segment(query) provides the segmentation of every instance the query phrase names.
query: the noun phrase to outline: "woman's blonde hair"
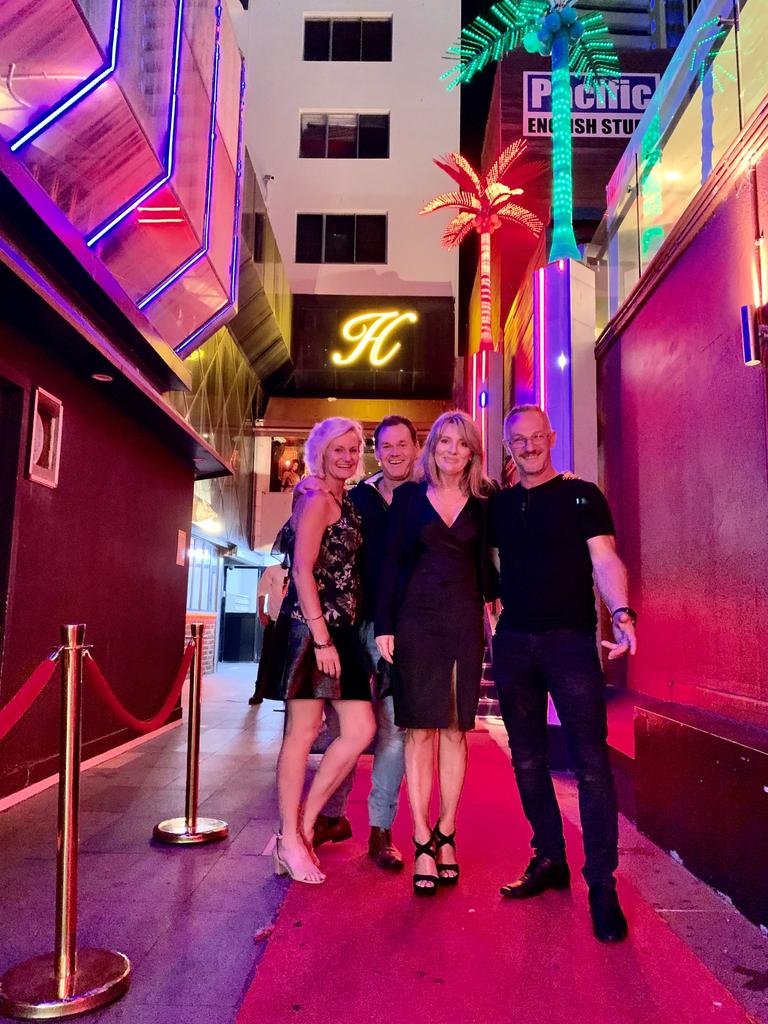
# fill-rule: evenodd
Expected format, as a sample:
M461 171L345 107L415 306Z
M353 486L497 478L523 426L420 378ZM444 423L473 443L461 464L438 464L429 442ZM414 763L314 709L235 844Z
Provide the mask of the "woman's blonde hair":
M449 425L455 425L471 450L472 456L465 469L461 485L464 492L475 497L483 497L488 495L493 487L483 471L483 450L479 431L473 420L462 410L452 410L441 415L432 425L418 461L418 472L429 486L437 486L439 481L439 471L436 464L435 455L438 441L445 427Z
M350 431L356 432L360 443L361 458L364 446L364 438L361 423L345 417L329 417L314 425L307 438L304 448L304 458L310 473L315 476L322 476L324 471L324 462L325 454L332 441Z

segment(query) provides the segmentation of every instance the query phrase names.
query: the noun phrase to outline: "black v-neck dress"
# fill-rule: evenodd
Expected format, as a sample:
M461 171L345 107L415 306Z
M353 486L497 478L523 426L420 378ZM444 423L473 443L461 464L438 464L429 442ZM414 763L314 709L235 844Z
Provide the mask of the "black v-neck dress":
M483 554L483 503L470 496L451 527L446 524L428 500L424 487L415 488L412 497L402 493L399 504L405 499L409 504L404 517L407 528L390 536L387 554L390 571L383 587L382 600L394 605L393 628L386 629L387 610L377 620L376 632L395 632L395 670L392 683L396 725L405 728L447 728L456 723L461 730L472 730L478 704L484 643L481 565ZM405 560L412 562L407 567L408 577L402 598L397 593L397 566ZM410 532L414 542L410 546L405 535Z

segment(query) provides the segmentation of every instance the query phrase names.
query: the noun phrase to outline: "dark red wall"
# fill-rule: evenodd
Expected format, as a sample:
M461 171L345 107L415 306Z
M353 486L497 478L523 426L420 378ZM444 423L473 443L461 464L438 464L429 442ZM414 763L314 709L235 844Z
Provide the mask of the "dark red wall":
M18 475L13 518L14 528L4 647L0 673L0 705L6 704L39 661L58 641L60 623L85 622L93 653L121 700L139 717L148 717L160 706L178 666L183 648L187 566L176 566L177 530L189 532L193 483L193 468L111 397L111 385L95 385L87 371L78 370L56 355L67 348L47 324L30 323L27 331L7 321L0 323L0 376L22 385L26 397L21 433L24 465L29 443L30 394L39 385L64 402L63 439L58 488L51 490ZM59 699L57 674L40 699L0 746L0 797L55 772L58 741ZM91 756L133 737L86 690L83 757ZM38 345L29 340L32 333L45 339Z
M630 687L674 701L698 705L768 725L768 471L766 439L765 368L743 365L738 309L753 300L754 232L754 192L743 178L646 300L614 345L598 358L598 375L601 445L605 487L616 516L620 550L629 568L631 601L639 611L639 652L628 669ZM758 167L760 217L768 223L768 158Z

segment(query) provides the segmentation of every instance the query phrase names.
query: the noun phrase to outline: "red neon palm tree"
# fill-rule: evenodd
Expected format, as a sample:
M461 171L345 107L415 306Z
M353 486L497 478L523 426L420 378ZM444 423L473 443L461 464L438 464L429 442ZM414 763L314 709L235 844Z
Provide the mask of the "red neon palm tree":
M539 175L546 165L539 163L528 163L516 168L514 188L504 180L526 149L526 140L519 139L505 148L485 175L478 174L465 158L458 153L449 153L442 160L434 159L435 164L451 176L461 191L440 194L425 205L418 213L425 214L453 206L460 211L448 225L441 239L442 245L450 249L458 246L473 228L480 236L481 350L494 349L491 321L491 235L506 222L522 226L537 236L543 228L543 222L535 213L518 203L516 197L523 193L522 184Z

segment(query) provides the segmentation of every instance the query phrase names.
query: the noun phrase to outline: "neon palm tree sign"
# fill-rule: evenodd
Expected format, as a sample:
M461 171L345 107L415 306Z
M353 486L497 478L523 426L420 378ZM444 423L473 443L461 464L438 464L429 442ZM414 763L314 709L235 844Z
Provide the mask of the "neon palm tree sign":
M550 261L565 258L581 259L573 229L572 148L571 129L571 75L582 77L584 89L611 89L610 83L619 73L618 58L601 13L591 12L579 16L572 0L500 0L490 10L498 25L483 17L478 17L462 30L460 42L448 49L449 57L458 59L458 63L442 76L442 80L453 78L448 89L469 81L492 61L498 61L521 45L529 52L552 57L552 126L553 230L549 257Z
M480 241L481 350L494 349L491 324L491 234L506 222L519 224L538 236L544 226L541 219L534 213L519 203L517 198L524 192L520 185L541 173L542 163L529 163L516 169L515 188L504 182L513 166L526 149L525 140L516 140L502 152L485 175L480 175L462 155L452 152L440 160L434 159L435 164L452 177L461 191L440 194L425 205L418 213L425 214L452 207L460 211L448 225L441 239L442 246L450 249L459 245L472 229L478 232Z

